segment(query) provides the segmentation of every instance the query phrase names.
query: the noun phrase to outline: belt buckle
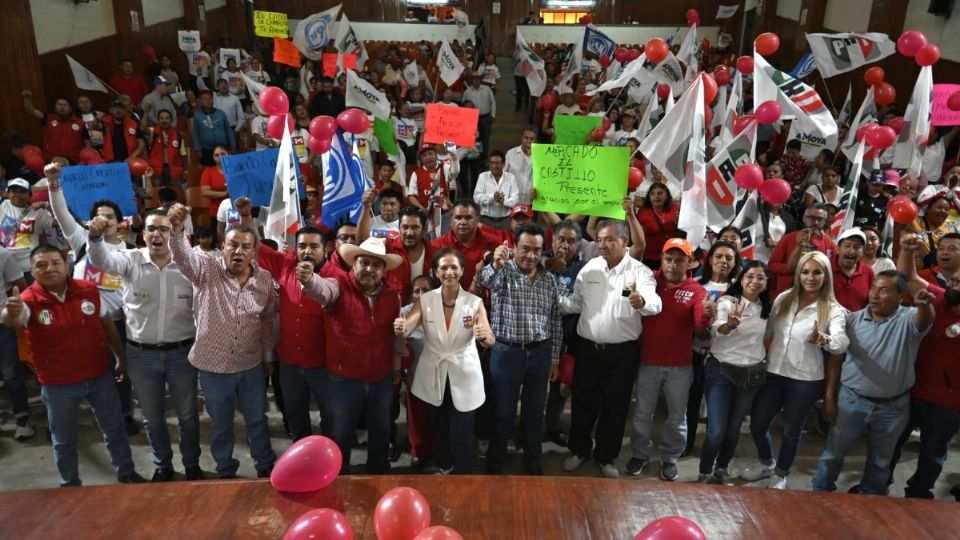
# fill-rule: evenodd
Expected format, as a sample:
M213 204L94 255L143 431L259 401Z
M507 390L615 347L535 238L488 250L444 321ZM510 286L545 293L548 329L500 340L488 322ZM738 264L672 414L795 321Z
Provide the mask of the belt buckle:
M597 343L599 342L594 342L594 347L596 350L605 351L607 344Z

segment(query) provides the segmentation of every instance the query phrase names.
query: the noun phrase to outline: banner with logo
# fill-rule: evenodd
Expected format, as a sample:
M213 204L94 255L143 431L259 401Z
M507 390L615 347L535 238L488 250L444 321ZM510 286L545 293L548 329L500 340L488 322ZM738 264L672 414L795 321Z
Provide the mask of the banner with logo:
M875 62L892 55L896 52L896 44L884 33L839 33L833 34L813 33L805 35L816 61L817 67L824 78L854 70L862 66Z
M734 179L736 169L741 165L754 162L753 157L758 123L754 122L732 140L727 146L716 152L707 166L706 181L707 205L707 224L709 228L715 231L732 223L735 217L736 203L740 197L739 188Z
M178 46L181 51L186 52L196 52L200 50L201 46L200 34L197 30L192 31L180 30L178 33Z
M385 95L351 69L347 71L347 86L345 100L346 107L359 107L368 111L378 118L386 121L390 116L390 103Z
M614 52L616 48L616 42L605 34L589 23L585 28L584 34L584 38L582 43L583 51L588 52L594 55L598 58L605 55L612 58Z
M460 77L465 68L454 53L447 40L444 37L438 55L437 63L440 78L449 86L453 85Z
M342 3L334 7L312 15L300 21L294 31L293 42L303 55L309 59L316 61L322 59L323 49L331 39L330 27L340 10Z

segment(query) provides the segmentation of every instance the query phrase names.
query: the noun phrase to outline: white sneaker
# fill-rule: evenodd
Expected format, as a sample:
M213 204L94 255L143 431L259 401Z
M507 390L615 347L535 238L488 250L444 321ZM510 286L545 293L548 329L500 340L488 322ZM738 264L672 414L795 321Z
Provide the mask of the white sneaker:
M601 470L602 474L605 478L618 479L620 476L619 470L617 468L613 463L609 463L601 465Z
M562 470L567 472L571 472L575 471L580 468L586 459L586 458L579 456L575 454L570 454L564 461L562 465Z
M28 439L34 436L35 432L31 423L28 421L24 426L17 425L15 429L14 438L15 440L20 441Z
M785 490L788 489L787 478L784 476L776 475L775 478L770 487L773 489Z
M762 479L768 478L774 475L775 466L775 462L771 462L768 466L761 463L755 466L748 467L741 472L740 477L742 479L749 482L753 482Z

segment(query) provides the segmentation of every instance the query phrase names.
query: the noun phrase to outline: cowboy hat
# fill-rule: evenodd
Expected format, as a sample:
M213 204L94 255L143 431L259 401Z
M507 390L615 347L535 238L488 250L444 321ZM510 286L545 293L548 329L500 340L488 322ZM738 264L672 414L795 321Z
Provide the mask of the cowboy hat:
M362 255L377 258L381 260L385 263L384 271L389 271L398 267L402 262L402 257L399 255L387 253L384 238L370 237L358 246L350 244L344 244L339 249L339 254L346 264L352 267L357 257Z

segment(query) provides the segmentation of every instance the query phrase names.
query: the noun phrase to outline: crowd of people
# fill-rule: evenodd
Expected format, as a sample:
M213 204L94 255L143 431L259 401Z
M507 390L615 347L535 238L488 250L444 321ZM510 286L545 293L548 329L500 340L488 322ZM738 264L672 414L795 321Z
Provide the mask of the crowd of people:
M531 144L553 142L553 119L560 114L607 116L612 122L601 143L637 149L649 130L637 131L646 106L613 92L591 95L603 72L589 57L570 86L560 86L565 48L542 48L549 79L543 97L533 98L517 65L515 113L531 120L513 149L490 148L501 78L496 57L468 43L452 46L467 68L458 82L437 92L426 73L437 44L422 42L405 55L396 43L371 59L360 74L390 98L399 153L387 156L372 133L355 137L372 186L364 195L359 221L322 226L322 161L308 148L310 119L344 111L345 77L319 76L310 60L298 71L242 53L242 65L212 66L217 50L195 52L187 78L163 55L150 70L151 90L129 61L122 61L108 115L93 111L89 98L57 99L49 114L35 108L30 90L23 91L25 112L44 124L43 169L28 166L23 137L9 137L3 161L6 196L0 207L0 263L8 296L2 314L2 373L15 412L17 440L34 436L21 360L28 360L39 382L61 486L78 485L77 416L81 400L91 403L120 482L145 482L134 469L128 438L139 430L134 405L138 403L155 464L154 481L174 480L173 452L164 403L169 392L176 411L179 450L186 479L202 479L201 446L209 445L218 478L235 478L234 414L241 411L257 476L269 476L275 462L266 416L269 381L291 440L322 433L338 443L347 474L358 429L367 431L366 472L384 473L407 446L415 467L450 474L501 474L510 468L508 449L516 438L527 474L543 475L541 446L546 440L570 449L561 468L572 473L593 458L602 476L639 475L653 461L665 482L678 479L677 461L697 453L698 425L707 410L697 482L727 484L735 477L784 490L812 410L830 425L812 488L831 492L853 443L865 432L869 441L859 493L887 494L901 449L916 427L921 431L917 469L906 484L906 496L930 498L960 419L956 338L960 331L960 166L954 159L957 129L944 129L932 143L942 158L913 180L884 165L862 183L853 227L830 236L842 182L852 171L839 152L824 151L813 163L802 156L798 140L787 140L789 121L761 135L756 156L769 177L790 181L794 194L785 205L762 204L762 233L750 258L743 256L744 232L731 225L709 233L704 245L691 245L678 225L683 192L636 152L630 163L648 170L645 181L623 199L624 221L535 211ZM305 223L284 246L261 239L265 213L243 198L231 201L221 160L231 153L277 146L238 72L263 84L278 84L290 95L296 126L293 135L306 186ZM124 216L115 200L96 201L84 217L71 214L59 180L63 166L83 162L88 148L110 163L148 158L137 216ZM430 101L480 109L475 147L423 143L425 106ZM888 230L886 203L897 193L916 198L923 212L915 223ZM181 191L193 161L204 165L199 182L210 212L191 213ZM739 473L729 468L746 418L759 461ZM200 391L212 425L210 441L201 441L198 403ZM617 465L626 428L631 438L625 467ZM782 434L776 455L770 428L779 416ZM653 420L662 395L667 415L657 431ZM406 410L406 434L396 432L401 402ZM548 94L561 101L554 111L539 105ZM568 398L571 412L568 432L560 421ZM21 328L31 357L16 348ZM319 411L319 426L311 421L311 401ZM882 122L898 116L886 108Z

